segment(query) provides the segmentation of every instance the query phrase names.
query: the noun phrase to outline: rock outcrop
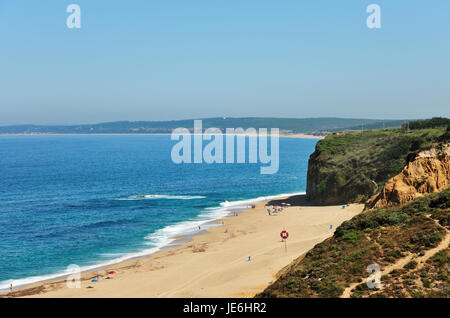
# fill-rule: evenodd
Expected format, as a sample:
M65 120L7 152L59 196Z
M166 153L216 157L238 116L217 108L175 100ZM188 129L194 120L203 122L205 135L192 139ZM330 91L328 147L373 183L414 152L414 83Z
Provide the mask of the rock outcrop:
M306 197L311 203L319 205L332 205L352 203L365 203L376 194L394 177L400 174L405 167L416 157L437 156L436 152L427 154L425 150L434 148L439 149L450 143L450 133L449 128L439 127L441 128L421 129L408 131L400 129L339 133L328 136L317 143L316 148L309 158L307 178ZM424 162L423 173L434 170L432 162L429 168ZM433 188L433 182L429 180L429 189ZM441 187L440 179L435 182ZM422 191L428 191L416 185Z
M433 148L419 153L413 156L401 172L389 180L379 193L367 201L366 205L366 209L381 208L397 204L402 204L412 200L420 196L435 192L441 191L450 186L450 144L447 143L439 146L438 148Z

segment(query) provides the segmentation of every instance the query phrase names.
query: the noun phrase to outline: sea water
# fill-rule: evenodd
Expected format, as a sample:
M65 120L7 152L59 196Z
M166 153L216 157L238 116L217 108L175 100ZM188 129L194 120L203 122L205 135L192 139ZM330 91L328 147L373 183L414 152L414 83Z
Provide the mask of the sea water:
M170 158L171 149L175 142L170 140L170 136L133 135L39 135L35 136L0 136L0 290L8 288L10 283L18 286L56 277L64 273L68 265L75 264L86 270L153 253L173 242L175 236L195 233L200 226L227 215L232 208L244 207L254 202L284 194L303 193L306 188L307 161L318 140L310 139L280 138L280 165L278 173L271 175L260 175L260 164L174 164Z

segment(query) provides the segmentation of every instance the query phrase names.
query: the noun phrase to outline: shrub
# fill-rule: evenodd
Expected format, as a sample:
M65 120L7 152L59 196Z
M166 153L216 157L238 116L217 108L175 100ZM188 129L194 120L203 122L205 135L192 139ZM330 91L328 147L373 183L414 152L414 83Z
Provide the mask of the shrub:
M355 244L364 234L362 232L358 231L354 231L352 232L346 233L343 237L343 239L353 244Z
M425 288L430 288L431 284L430 281L429 281L426 279L422 279L422 283Z
M403 267L408 269L412 269L416 268L417 264L417 262L413 260L410 261Z
M445 265L450 263L450 255L447 255L446 251L444 250L442 250L435 254L428 262L432 262L436 264L441 267L445 266Z

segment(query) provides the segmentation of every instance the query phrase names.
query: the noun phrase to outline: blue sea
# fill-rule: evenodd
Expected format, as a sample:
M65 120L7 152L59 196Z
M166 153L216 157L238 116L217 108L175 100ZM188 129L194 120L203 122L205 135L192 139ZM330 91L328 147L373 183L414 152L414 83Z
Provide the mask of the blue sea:
M85 270L156 252L172 243L174 236L194 234L200 226L227 215L232 208L242 207L254 202L284 194L303 193L306 188L307 161L318 140L310 139L280 138L280 165L278 173L271 175L260 175L260 164L174 164L170 158L171 148L177 141L170 141L170 136L128 135L41 135L37 136L0 136L0 289L8 288L11 282L17 286L56 277L65 273L68 265L75 264Z

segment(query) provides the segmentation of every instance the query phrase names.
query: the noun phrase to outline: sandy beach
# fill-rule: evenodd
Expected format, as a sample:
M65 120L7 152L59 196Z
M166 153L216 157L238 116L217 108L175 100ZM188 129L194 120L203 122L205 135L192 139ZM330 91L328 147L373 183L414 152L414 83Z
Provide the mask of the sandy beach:
M277 273L318 243L331 236L338 225L354 216L362 211L364 206L353 204L344 209L340 206L290 206L276 216L269 216L264 202L259 202L256 207L218 221L218 226L209 228L200 235L196 235L182 245L155 253L146 257L126 261L98 271L82 273L81 288L68 288L65 280L36 283L9 294L14 297L252 297L276 279ZM286 247L280 237L280 232L284 229L290 232ZM99 273L99 282L90 282ZM114 271L117 273L109 276L107 271Z

